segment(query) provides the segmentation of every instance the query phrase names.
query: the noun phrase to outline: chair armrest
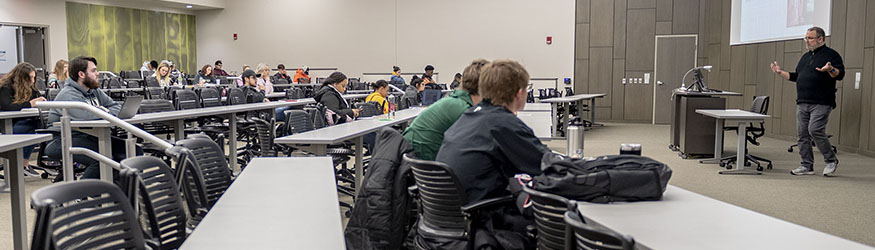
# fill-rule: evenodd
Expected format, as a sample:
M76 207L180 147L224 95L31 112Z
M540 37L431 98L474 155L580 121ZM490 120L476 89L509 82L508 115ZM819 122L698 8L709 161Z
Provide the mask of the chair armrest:
M513 196L508 195L500 197L482 200L478 202L471 204L463 206L461 209L464 214L469 214L472 212L480 210L486 208L507 203L512 203L514 200Z

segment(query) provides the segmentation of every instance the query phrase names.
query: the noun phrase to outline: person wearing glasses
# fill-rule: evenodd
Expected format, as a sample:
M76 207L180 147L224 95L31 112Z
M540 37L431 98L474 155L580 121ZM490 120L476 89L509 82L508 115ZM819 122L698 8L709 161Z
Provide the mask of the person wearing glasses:
M223 69L223 63L221 60L217 60L214 65L215 65L213 71L214 75L217 76L228 76L229 74L225 71Z
M819 27L812 27L807 30L804 40L806 47L809 51L804 54L798 63L794 73L785 71L775 61L770 64L771 70L785 79L796 83L797 93L797 124L799 153L802 160L801 166L790 171L792 175L814 175L813 161L812 140L823 155L826 164L822 172L823 176L830 176L834 174L837 168L838 160L825 131L830 113L836 106L835 96L836 88L836 82L843 79L845 72L842 58L839 53L825 45L825 31Z

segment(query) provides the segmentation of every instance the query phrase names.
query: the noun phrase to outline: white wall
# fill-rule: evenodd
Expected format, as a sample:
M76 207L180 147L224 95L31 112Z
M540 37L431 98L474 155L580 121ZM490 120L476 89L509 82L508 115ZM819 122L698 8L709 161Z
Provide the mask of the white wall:
M532 77L573 77L574 1L568 0L479 0L475 1L453 0L430 1L422 0L371 0L367 1L345 0L297 0L281 1L252 0L248 1L228 1L225 10L197 11L198 65L211 64L218 59L223 59L226 70L239 71L243 64L254 66L261 62L274 66L283 62L288 68L306 64L311 67L337 67L352 78L365 73L390 72L393 65L401 67L403 72L422 72L425 64L432 64L440 74L439 82L450 82L454 73L459 72L475 58L497 59L508 58L517 60L524 64ZM553 45L546 45L546 35L553 35ZM233 33L238 33L239 40L233 41Z
M62 0L0 0L0 23L21 25L28 26L39 26L48 27L47 32L47 42L48 46L47 51L47 65L53 66L56 60L67 57L67 40L65 2Z

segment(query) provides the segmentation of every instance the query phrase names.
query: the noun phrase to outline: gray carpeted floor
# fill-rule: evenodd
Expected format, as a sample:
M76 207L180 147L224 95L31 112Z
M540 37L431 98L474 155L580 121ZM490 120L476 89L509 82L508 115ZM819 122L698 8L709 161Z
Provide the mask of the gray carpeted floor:
M675 171L670 184L710 197L844 238L875 246L875 216L868 215L875 210L875 158L839 152L840 163L836 177L810 176L790 176L789 170L799 166L798 154L785 151L792 142L761 138L762 145L749 147L753 153L774 161L774 169L759 176L724 176L716 173L721 169L716 165L699 164L697 160L684 160L668 148L669 127L665 125L633 124L607 124L585 132L585 155L590 156L617 154L620 143L639 143L643 145L643 154L667 164ZM12 249L9 193L0 194L0 249ZM27 198L34 189L50 184L47 180L29 177L26 180ZM726 133L726 155L734 154L736 139L735 133ZM564 139L546 142L553 150L564 152L566 145ZM816 171L822 171L823 165L821 156L816 152ZM33 228L34 214L31 209L27 215L29 229ZM341 200L350 201L349 197L341 196Z

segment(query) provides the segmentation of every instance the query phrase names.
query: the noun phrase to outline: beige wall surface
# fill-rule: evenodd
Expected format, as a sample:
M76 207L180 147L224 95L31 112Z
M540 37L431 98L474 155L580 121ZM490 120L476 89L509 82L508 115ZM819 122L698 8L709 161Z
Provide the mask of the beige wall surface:
M240 71L243 64L254 66L259 63L266 63L274 67L280 62L291 68L306 65L313 67L336 67L352 78L365 73L390 72L393 65L401 67L403 72L422 72L425 65L432 64L440 74L439 82L450 82L453 74L461 71L473 59L482 57L487 59L508 58L518 60L526 66L532 77L572 77L574 33L574 2L565 0L534 1L518 0L491 0L469 1L457 0L435 1L409 0L376 0L370 1L336 0L311 1L301 0L280 1L253 0L249 1L228 1L224 10L197 11L198 65L211 64L218 59L222 59L227 70ZM545 44L547 35L554 37L552 45ZM238 34L238 40L233 40L233 33ZM331 72L316 72L325 75Z

